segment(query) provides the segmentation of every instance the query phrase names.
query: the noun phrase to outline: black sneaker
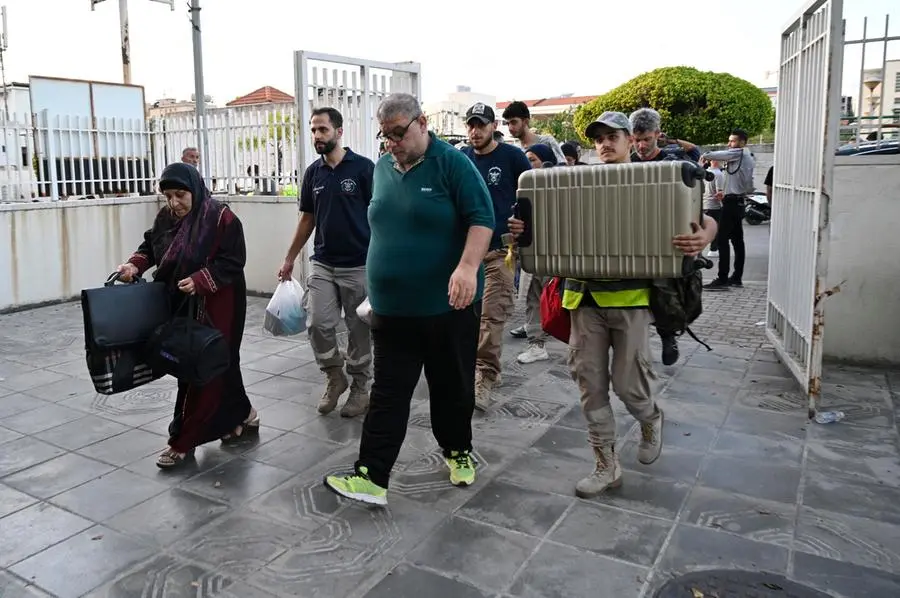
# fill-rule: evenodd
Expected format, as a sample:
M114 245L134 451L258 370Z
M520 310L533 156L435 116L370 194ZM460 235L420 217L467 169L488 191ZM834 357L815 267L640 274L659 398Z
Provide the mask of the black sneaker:
M725 290L729 288L730 284L728 280L724 279L717 278L712 281L704 286L705 289L712 290Z
M738 287L742 287L742 281L739 279L732 277L728 279L728 285L731 286Z
M667 366L669 366L677 362L679 355L679 350L676 336L661 336L662 344L662 363Z

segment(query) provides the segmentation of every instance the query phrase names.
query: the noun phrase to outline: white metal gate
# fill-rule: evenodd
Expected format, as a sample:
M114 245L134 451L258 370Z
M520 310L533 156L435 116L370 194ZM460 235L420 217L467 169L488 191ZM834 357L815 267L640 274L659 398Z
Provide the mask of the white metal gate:
M838 144L843 46L842 0L807 0L806 5L784 30L781 40L774 174L773 213L771 227L767 311L767 336L808 395L810 418L814 413L820 391L824 318L822 302L827 265L828 208L833 186L834 151Z
M295 54L295 78L297 109L300 131L298 152L301 174L316 156L308 131L308 126L312 110L317 107L330 106L341 112L344 120L344 131L343 142L355 152L375 160L378 153L376 110L381 100L395 92L407 92L421 99L420 64L411 62L388 63L298 50Z

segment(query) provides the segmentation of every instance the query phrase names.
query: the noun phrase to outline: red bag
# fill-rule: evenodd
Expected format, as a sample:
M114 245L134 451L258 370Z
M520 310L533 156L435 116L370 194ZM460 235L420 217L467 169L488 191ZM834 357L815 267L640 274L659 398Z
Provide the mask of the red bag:
M565 343L569 342L571 323L570 312L562 307L562 291L563 279L554 276L543 288L540 302L541 326L544 332Z

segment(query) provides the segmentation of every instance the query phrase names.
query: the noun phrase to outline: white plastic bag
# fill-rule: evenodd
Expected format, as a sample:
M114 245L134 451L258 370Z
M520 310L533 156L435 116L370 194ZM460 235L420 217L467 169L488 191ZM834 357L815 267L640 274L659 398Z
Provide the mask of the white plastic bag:
M275 336L288 336L298 334L306 330L307 312L304 306L305 291L297 280L292 278L278 284L266 309L263 329Z
M367 296L357 308L356 311L357 315L366 325L371 326L372 314L372 308L368 298Z

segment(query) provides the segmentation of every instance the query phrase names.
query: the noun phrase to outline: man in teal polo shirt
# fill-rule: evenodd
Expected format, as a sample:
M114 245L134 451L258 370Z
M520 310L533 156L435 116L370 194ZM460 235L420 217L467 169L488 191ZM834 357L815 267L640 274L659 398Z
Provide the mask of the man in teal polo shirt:
M373 313L371 327L374 346L374 375L369 408L363 427L359 457L352 474L325 477L325 486L343 497L384 506L390 473L405 438L412 395L423 369L428 383L433 434L443 451L453 485L463 486L475 483L471 423L475 403L474 388L476 356L484 278L482 262L490 243L495 221L491 195L476 168L465 155L428 132L426 118L415 96L398 92L386 98L378 108L379 134L388 152L379 159L374 172L373 194L368 213L371 235L367 259L367 286Z

